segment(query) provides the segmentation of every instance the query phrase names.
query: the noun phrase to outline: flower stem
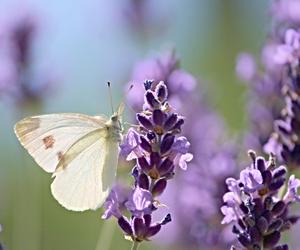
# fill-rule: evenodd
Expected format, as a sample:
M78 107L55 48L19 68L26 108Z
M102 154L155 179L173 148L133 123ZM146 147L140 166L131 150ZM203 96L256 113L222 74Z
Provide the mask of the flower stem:
M131 250L138 250L139 244L139 242L135 241L134 240L131 248Z

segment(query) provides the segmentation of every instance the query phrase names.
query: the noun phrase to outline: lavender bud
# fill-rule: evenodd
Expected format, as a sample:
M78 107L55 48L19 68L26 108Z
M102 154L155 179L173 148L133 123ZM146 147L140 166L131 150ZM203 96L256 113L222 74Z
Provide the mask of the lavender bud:
M158 98L159 101L163 103L165 100L166 102L166 99L168 95L166 85L165 86L164 82L161 81L156 87L156 94Z
M263 243L265 248L269 248L273 247L279 242L280 238L281 237L280 232L276 231L272 232L274 233L264 236L264 240Z
M153 126L150 120L146 116L141 114L137 114L136 117L140 124L144 127L149 130L153 129Z
M262 217L264 217L268 223L270 223L272 216L270 211L266 210L262 215Z
M146 94L145 95L146 100L149 106L154 109L158 108L160 104L159 103L156 99L152 91L147 90Z
M168 135L165 135L161 143L161 146L160 151L162 155L169 151L171 148L174 142L175 138L175 136L170 134L166 134Z
M180 118L172 128L172 130L177 130L181 131L181 127L184 123L184 119L182 117L181 120Z
M263 184L268 185L270 185L272 181L272 175L271 171L267 170L265 171L263 171L262 174L263 180Z
M171 214L167 214L163 220L162 220L160 224L163 225L164 225L172 221Z
M163 192L165 189L167 185L167 183L166 179L158 179L160 180L156 181L152 189L152 195L154 196L158 196L163 193Z
M133 235L133 232L131 226L126 217L123 216L118 219L118 223L122 230L128 235Z
M285 203L283 201L279 201L273 206L272 211L272 213L275 215L280 215L285 209Z
M288 248L289 250L288 245L284 244L284 245L277 246L272 249L273 250L288 250Z
M238 229L236 225L233 225L232 229L232 233L236 234L240 234L240 230Z
M157 109L153 111L153 121L156 125L161 126L162 126L162 123L163 125L165 118L165 114L159 109Z
M163 176L168 173L173 169L173 163L170 159L166 158L160 165L157 169L159 172L161 177L162 176Z
M174 126L177 121L178 115L176 113L172 113L167 119L164 124L164 129L167 131L173 127L174 127Z
M151 166L158 166L161 160L161 157L159 153L157 152L152 152L150 155L150 162Z
M161 228L161 224L156 224L156 225L149 227L146 233L146 236L147 238L153 236L159 232Z
M264 158L260 157L257 157L256 161L256 165L257 169L261 172L264 172L266 169L265 161Z
M143 171L147 173L147 172L151 170L152 167L150 166L145 157L141 157L137 159L138 163L138 164Z
M284 184L285 183L285 179L279 179L279 180L270 184L269 187L270 190L273 191L279 190Z
M145 80L144 83L144 87L146 91L150 89L151 89L152 85L154 81L152 80Z
M296 222L298 221L300 217L298 216L290 216L288 219L288 221L292 224L298 223Z
M240 209L242 210L244 214L248 214L249 210L247 206L243 203L240 204Z
M152 152L152 148L150 144L145 137L141 136L140 135L140 139L141 141L140 146L146 151L150 153Z
M243 234L239 234L238 237L239 242L245 247L247 247L251 245L251 241L250 240L247 236Z
M264 217L260 217L257 221L256 225L259 230L261 233L262 234L264 234L267 230L268 226L268 222Z
M151 141L155 139L155 137L156 137L154 132L150 131L147 133L147 137L149 141Z
M255 215L256 216L262 215L261 214L264 210L264 206L261 199L259 198L257 198L253 200L254 206L253 212Z
M268 228L268 232L272 232L276 230L276 231L280 231L281 228L283 224L283 221L280 219L275 220L273 223L270 224Z
M133 225L135 236L138 238L143 238L146 230L143 219L142 218L134 217L133 220Z
M144 220L145 226L148 227L150 226L152 219L152 218L151 214L146 214L143 216Z
M264 206L267 210L267 211L271 210L271 209L273 205L273 200L271 196L269 196L265 198L264 202Z
M138 179L138 183L139 187L147 190L149 189L150 184L148 176L145 174L143 173L139 175Z
M260 242L262 237L258 229L254 226L255 227L250 227L249 230L249 234L252 242Z
M139 173L137 166L136 166L132 169L131 174L135 179L135 181L138 177Z
M243 229L247 228L246 227L242 219L239 218L238 221L238 225Z
M286 172L286 168L282 167L284 168L279 168L274 170L273 174L273 178L278 178L285 175L287 171Z

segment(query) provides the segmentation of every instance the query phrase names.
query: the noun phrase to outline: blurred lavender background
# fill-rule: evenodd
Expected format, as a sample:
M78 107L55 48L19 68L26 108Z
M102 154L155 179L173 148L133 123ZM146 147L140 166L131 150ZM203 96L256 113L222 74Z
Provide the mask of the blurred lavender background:
M113 1L94 0L90 1L26 1L18 2L7 0L1 0L0 5L0 112L1 116L0 137L0 223L3 227L0 237L0 242L9 249L129 249L130 243L124 240L120 232L114 229L114 222L102 222L100 211L95 212L75 213L64 210L53 198L50 193L50 176L37 167L18 144L12 130L13 124L20 118L31 114L57 112L80 112L89 114L110 113L106 82L112 81L115 105L120 101L125 86L131 78L131 74L135 65L141 60L175 48L180 61L180 67L194 75L199 85L201 94L213 117L219 113L223 118L214 122L216 126L231 142L240 134L247 130L247 115L245 111L245 94L247 86L241 84L235 74L235 64L237 55L242 51L252 52L257 58L270 28L270 2L240 0L188 1L139 1L135 0ZM32 27L31 38L26 38L29 44L28 61L20 65L20 56L16 61L16 48L11 48L11 28L25 25L27 21ZM167 241L157 245L143 244L141 249L164 249L168 247ZM186 177L180 175L179 183L185 183L195 171L191 165ZM219 160L224 155L219 152L213 151L205 154L205 162L218 153ZM189 248L182 247L178 249L211 249L206 245L195 244ZM193 235L185 228L184 235L185 239L202 240ZM195 217L195 227L199 227L208 222ZM179 192L191 192L190 187L186 186ZM126 170L120 168L120 176L127 176ZM20 88L20 83L24 83L28 87L25 95L24 88ZM201 173L201 178L209 178L207 173ZM202 236L208 234L196 228ZM200 212L210 207L208 203ZM26 102L20 101L25 96ZM172 237L166 232L166 237Z

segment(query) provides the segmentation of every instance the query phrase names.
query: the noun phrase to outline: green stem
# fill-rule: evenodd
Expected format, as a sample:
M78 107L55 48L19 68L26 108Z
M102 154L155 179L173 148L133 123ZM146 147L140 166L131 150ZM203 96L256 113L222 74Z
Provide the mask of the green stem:
M139 244L139 242L135 241L134 240L131 248L131 250L138 250Z

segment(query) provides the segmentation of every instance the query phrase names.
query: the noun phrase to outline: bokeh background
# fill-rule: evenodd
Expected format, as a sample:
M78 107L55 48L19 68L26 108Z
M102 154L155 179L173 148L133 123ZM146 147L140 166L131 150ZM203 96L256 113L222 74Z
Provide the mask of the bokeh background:
M79 213L66 211L53 198L50 193L51 176L41 170L20 146L13 132L13 125L18 119L31 114L61 112L79 112L89 114L110 113L110 108L106 82L111 81L115 104L119 103L134 64L141 59L167 48L175 48L181 60L181 67L195 75L199 79L199 83L206 86L212 106L224 116L233 137L246 129L245 100L245 86L239 82L235 74L235 57L242 51L248 51L257 56L270 27L269 8L270 1L251 0L192 0L188 1L170 0L162 1L156 0L150 1L146 17L148 25L142 26L132 18L132 0L51 1L37 0L16 2L9 0L0 0L0 27L6 24L4 20L18 20L21 15L33 16L37 26L34 41L32 60L34 71L40 72L38 78L53 82L50 91L43 94L44 98L42 104L26 106L18 105L8 98L2 98L0 106L0 223L3 227L0 239L7 249L44 250L93 249L101 250L116 249L130 249L130 242L124 240L120 230L116 228L116 221L101 221L102 210ZM142 244L141 249L163 249L158 246L148 243Z

